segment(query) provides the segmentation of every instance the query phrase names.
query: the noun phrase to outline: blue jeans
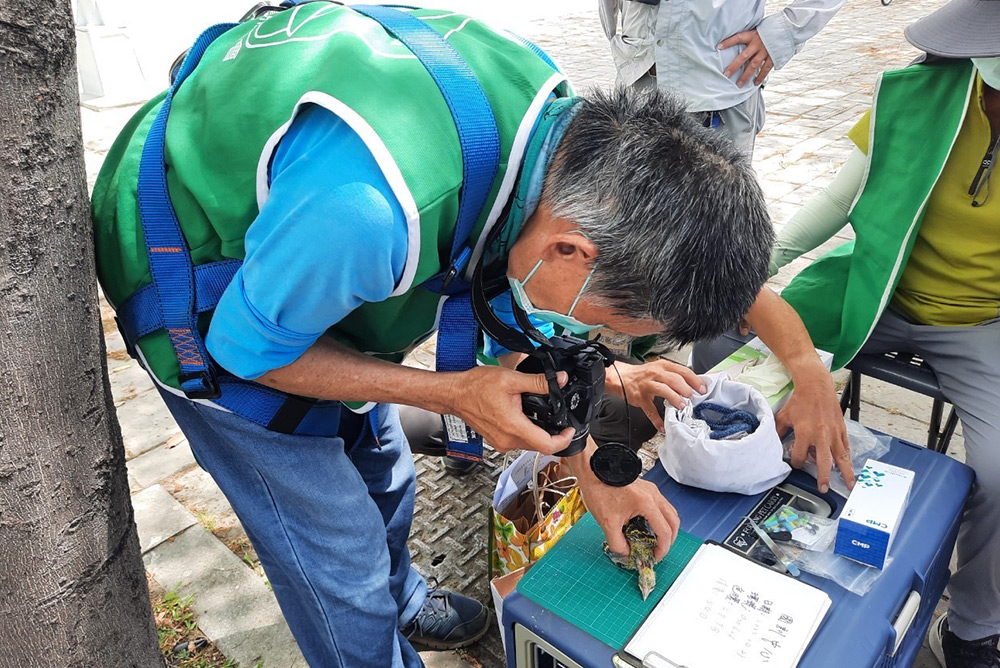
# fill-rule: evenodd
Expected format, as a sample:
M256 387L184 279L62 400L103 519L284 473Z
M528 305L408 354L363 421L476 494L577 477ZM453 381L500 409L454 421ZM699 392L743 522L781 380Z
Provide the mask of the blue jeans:
M232 414L161 392L166 404L183 431L199 463L212 475L232 506L256 550L285 617L309 666L343 668L417 668L424 664L399 630L413 619L426 600L425 580L411 567L407 543L414 508L415 470L395 406L379 405L377 445L369 420L343 409L338 437L294 436L273 432Z

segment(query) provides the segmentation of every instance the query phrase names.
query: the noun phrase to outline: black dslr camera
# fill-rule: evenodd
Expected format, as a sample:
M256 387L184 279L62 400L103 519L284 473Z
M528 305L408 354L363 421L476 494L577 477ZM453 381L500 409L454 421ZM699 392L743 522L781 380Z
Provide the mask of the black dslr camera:
M547 394L522 393L522 410L531 421L551 434L558 434L567 427L575 428L575 436L568 447L555 454L562 457L576 455L585 449L595 408L604 391L605 369L613 363L615 357L604 345L596 341L586 341L567 335L551 337L528 354L527 358L518 365L517 370L526 373L541 373L545 375L549 390ZM600 480L611 486L622 486L630 484L641 474L642 464L638 454L622 443L604 443L590 457L590 467ZM570 376L563 387L558 386L557 374L561 370Z
M534 349L518 366L517 370L526 373L544 373L550 390L547 394L522 394L522 410L531 421L551 434L557 434L569 427L576 429L576 435L568 448L558 454L565 456L575 454L584 449L596 403L604 393L605 368L613 362L613 355L600 343L582 340L568 335L549 338L546 344ZM565 371L569 377L568 382L560 388L557 379L558 371Z
M555 454L564 457L576 455L585 449L595 409L604 392L605 371L614 361L614 354L599 341L587 341L568 335L547 338L532 325L525 312L512 300L512 309L521 331L511 327L499 319L489 306L489 300L507 288L506 277L502 277L487 287L484 282L482 259L474 272L471 299L475 318L486 333L509 350L525 353L527 357L516 367L519 372L544 374L549 389L546 394L522 393L522 410L531 422L553 435L558 434L568 427L575 428L575 436L568 447ZM600 480L611 486L627 486L640 475L642 467L638 454L622 443L604 443L590 457L590 467ZM568 382L560 388L557 375L560 370L568 374Z

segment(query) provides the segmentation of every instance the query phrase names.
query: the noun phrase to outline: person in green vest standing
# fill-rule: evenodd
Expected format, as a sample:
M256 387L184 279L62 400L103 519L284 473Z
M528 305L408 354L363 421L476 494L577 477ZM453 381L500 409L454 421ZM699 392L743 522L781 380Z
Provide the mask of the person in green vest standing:
M847 135L857 147L829 188L804 206L783 229L773 254L771 273L824 242L849 223L857 238L831 251L801 272L782 294L802 318L817 346L835 353L835 367L842 367L856 355L900 351L917 353L932 367L945 396L954 404L963 425L968 463L978 476L964 516L958 543L958 568L951 579L949 611L935 622L930 634L930 647L945 668L999 668L998 643L1000 631L1000 232L1000 177L995 173L1000 135L1000 0L955 0L906 29L907 40L929 55L909 67L881 75L871 109Z
M532 44L466 16L436 10L287 2L235 23L206 30L176 71L171 89L138 111L110 150L92 195L99 278L133 355L148 370L202 465L224 491L255 547L294 636L310 665L351 668L420 667L419 649L449 649L475 642L489 627L489 614L478 601L429 586L410 563L407 542L414 505L415 473L395 404L447 414L459 437L474 429L496 450L563 451L574 437L572 428L550 435L521 413L521 394L549 392L545 378L499 367L457 366L444 339L475 342L477 330L461 287L477 267L495 284L509 285L537 327L551 334L553 323L577 333L602 325L636 336L663 333L680 343L715 336L738 323L763 285L773 236L763 197L747 158L694 121L665 93L599 92L577 98L550 59ZM676 512L651 483L639 480L621 488L603 484L589 468L594 442L566 460L614 551L628 551L621 528L633 516L644 515L658 535L656 558L663 558L680 524ZM438 329L438 373L402 366L404 355ZM652 401L650 382L630 390L636 400Z

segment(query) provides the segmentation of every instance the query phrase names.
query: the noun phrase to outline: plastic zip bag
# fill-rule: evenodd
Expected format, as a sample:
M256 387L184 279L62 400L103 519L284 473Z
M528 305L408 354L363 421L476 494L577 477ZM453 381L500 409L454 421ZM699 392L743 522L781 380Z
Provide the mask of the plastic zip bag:
M823 517L786 505L780 508L761 523L762 528L767 532L781 545L783 543L774 535L786 532L791 535L786 544L812 551L823 551L829 549L836 537L838 521L833 519Z
M889 452L891 437L884 435L877 435L858 422L845 418L845 423L852 456L852 463L854 471L860 471L868 459L879 460ZM846 499L850 492L840 471L835 468L830 473L830 489ZM802 470L816 479L818 473L814 451L811 447ZM790 461L792 447L794 443L794 431L790 431L782 441L785 459Z
M893 557L888 557L882 570L859 563L836 554L829 549L821 552L802 550L794 558L795 564L802 570L833 581L852 593L862 596L868 592L883 572L891 563Z

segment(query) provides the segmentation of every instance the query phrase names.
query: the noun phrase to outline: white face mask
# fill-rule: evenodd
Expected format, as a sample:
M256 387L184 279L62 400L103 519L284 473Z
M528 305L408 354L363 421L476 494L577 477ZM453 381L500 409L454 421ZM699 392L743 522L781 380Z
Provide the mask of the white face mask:
M528 314L532 315L539 319L559 326L577 336L581 336L603 326L599 324L591 325L582 322L572 316L574 310L589 282L593 273L593 268L588 275L570 308L568 313L564 314L554 311L539 309L532 304L525 290L525 285L544 261L540 259L523 281L508 276L515 302Z
M992 57L990 58L973 58L971 59L986 84L993 89L1000 90L1000 57Z
M523 281L508 277L514 299L518 306L528 314L532 315L541 320L555 324L578 336L582 336L593 330L604 326L600 324L591 325L582 322L572 316L574 310L591 279L595 268L592 268L576 296L567 314L547 310L539 309L533 305L526 293L525 286L544 261L540 259L528 274ZM587 238L583 233L576 230L572 231Z

